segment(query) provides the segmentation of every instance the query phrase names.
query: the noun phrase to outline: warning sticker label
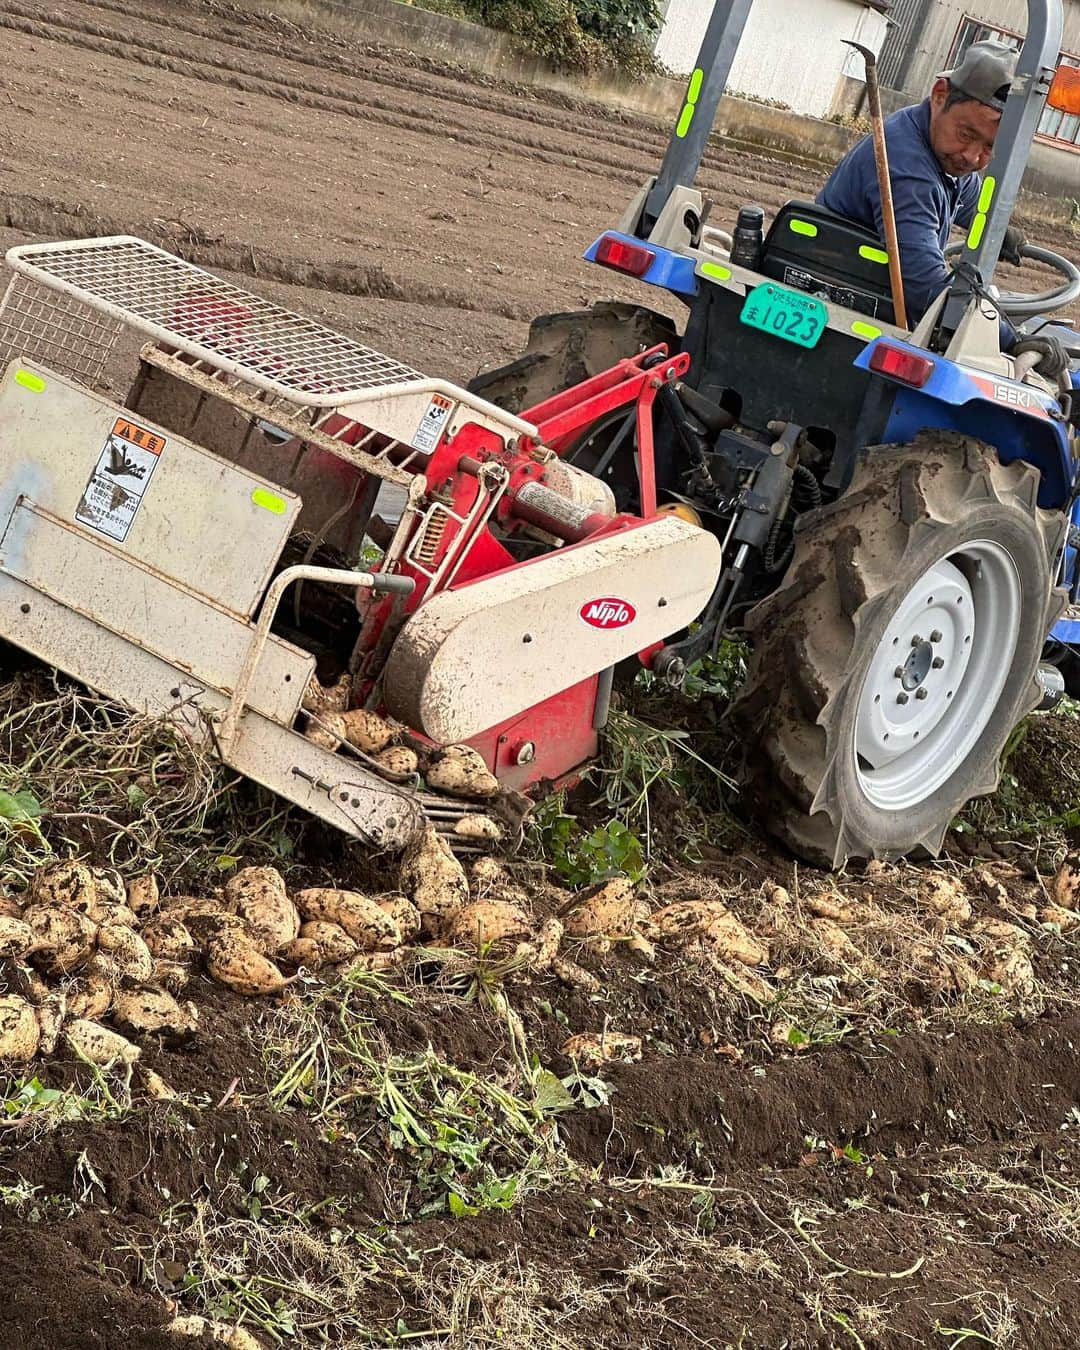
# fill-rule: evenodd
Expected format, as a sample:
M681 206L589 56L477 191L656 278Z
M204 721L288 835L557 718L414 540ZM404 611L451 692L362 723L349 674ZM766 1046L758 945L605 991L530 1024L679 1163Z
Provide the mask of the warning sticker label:
M125 541L160 456L167 444L166 438L121 416L114 423L75 513L76 521L119 542Z
M419 426L412 440L413 447L429 453L434 450L447 426L455 406L454 402L440 395L434 395L431 400L422 418Z

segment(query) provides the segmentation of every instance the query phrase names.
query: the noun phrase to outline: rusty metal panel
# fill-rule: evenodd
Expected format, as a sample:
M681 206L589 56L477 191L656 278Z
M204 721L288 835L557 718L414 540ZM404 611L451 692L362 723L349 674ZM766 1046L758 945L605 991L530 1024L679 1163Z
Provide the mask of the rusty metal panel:
M16 361L9 366L0 386L0 521L9 519L19 496L26 496L40 508L72 524L173 581L246 618L253 613L302 506L299 496L214 454L43 367Z
M161 575L23 499L16 507L0 541L0 569L124 639L128 645L148 651L187 673L196 683L231 693L254 632L249 624L164 579ZM290 726L315 665L313 657L271 637L256 670L249 703L274 720ZM64 652L56 663L84 682L95 683L82 668L82 651Z

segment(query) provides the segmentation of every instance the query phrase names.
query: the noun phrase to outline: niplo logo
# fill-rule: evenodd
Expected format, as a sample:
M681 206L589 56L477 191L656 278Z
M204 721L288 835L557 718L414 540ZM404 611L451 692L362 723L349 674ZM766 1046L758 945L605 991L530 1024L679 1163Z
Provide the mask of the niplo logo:
M604 597L586 602L579 611L580 618L591 627L606 630L619 629L632 623L636 617L636 608L627 601L613 597Z

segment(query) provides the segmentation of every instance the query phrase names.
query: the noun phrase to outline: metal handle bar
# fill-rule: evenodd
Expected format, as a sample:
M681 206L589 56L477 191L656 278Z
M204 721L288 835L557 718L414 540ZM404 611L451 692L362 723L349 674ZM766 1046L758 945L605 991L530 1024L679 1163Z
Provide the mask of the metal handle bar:
M1000 311L1011 319L1023 319L1040 316L1070 304L1080 297L1080 269L1064 256L1039 246L1025 244L1020 256L1048 265L1066 278L1062 285L1040 293L1001 292L998 304ZM964 243L955 243L946 248L945 257L955 256L965 250Z
M412 578L364 571L348 571L309 565L295 565L285 569L275 577L266 593L256 628L253 634L230 700L217 732L217 742L223 749L229 745L235 736L241 716L247 703L258 662L269 637L272 623L286 589L295 581L310 580L329 584L371 589L378 593L410 594L416 585Z

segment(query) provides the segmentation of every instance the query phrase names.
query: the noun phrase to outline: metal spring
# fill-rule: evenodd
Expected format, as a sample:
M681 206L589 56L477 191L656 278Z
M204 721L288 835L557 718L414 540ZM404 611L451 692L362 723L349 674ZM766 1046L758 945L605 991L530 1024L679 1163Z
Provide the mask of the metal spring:
M436 505L432 510L424 526L422 535L417 542L413 551L413 555L417 562L426 567L433 565L441 543L444 537L450 518L449 514Z

